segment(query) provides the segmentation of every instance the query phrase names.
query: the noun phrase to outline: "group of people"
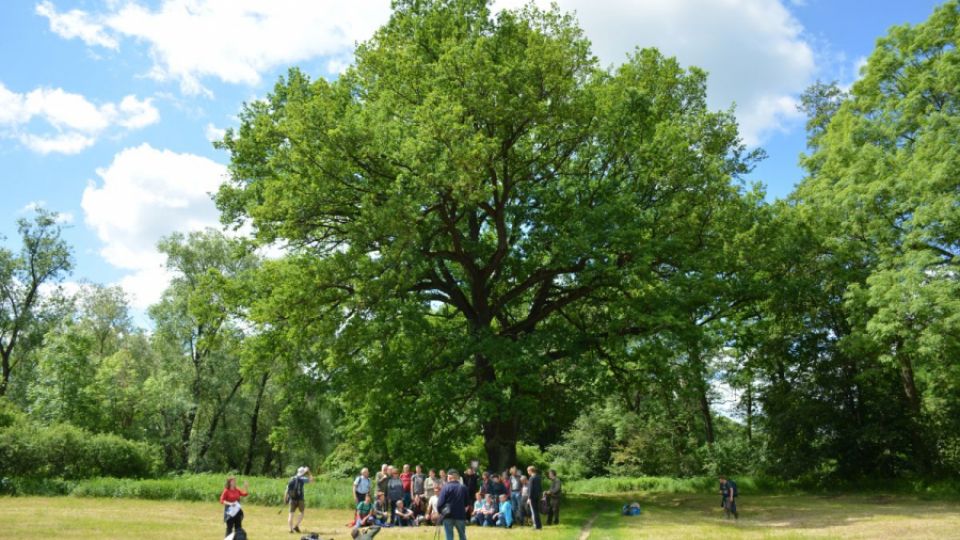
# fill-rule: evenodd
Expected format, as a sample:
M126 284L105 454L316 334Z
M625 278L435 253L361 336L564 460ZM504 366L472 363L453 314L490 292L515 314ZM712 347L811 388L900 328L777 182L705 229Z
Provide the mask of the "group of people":
M562 489L562 484L555 471L549 472L550 484L545 491L537 467L528 467L526 476L515 467L501 473L487 471L477 474L477 466L468 466L462 475L457 470L428 470L426 475L419 464L411 471L410 465L404 465L401 469L384 464L373 479L368 468L364 468L352 483L357 507L352 526L395 526L444 525L450 539L454 529L460 531L469 523L480 526L496 526L509 528L529 522L536 529L542 528L541 513L547 513L547 524L558 524Z
M429 470L426 475L419 464L412 473L408 464L400 470L384 463L374 479L365 467L353 482L353 490L356 503L354 519L350 524L353 528L432 525L444 525L447 540L453 540L453 531L457 529L460 540L466 540L465 528L467 524L510 528L528 523L537 529L542 529L541 514L546 514L548 524L558 524L563 485L555 470L549 471L550 485L545 492L539 472L535 466L528 467L526 476L515 467L501 473L484 472L477 476L477 465L469 466L461 476L457 470ZM299 532L305 509L304 485L315 480L307 467L300 467L288 482L284 497L285 504L289 505L288 524L291 533ZM238 488L235 477L229 477L219 500L223 506L227 537L242 530L243 513L239 500L249 495L246 481L242 489ZM721 504L727 518L738 519L736 502L739 492L736 482L720 475Z

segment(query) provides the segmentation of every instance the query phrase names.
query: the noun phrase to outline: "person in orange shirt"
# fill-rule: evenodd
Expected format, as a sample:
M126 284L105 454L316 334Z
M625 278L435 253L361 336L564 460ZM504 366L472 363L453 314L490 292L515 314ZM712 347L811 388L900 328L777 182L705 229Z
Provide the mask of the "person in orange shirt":
M225 487L220 497L220 503L224 505L224 520L226 524L226 531L225 536L229 536L233 531L242 529L243 512L239 502L239 498L248 496L248 483L245 481L243 485L244 489L237 488L235 477L228 477Z

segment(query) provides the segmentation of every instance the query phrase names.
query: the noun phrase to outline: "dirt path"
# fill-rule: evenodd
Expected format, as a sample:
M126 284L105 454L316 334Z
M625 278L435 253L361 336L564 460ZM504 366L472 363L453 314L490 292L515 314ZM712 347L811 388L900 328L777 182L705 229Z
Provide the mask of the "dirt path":
M593 514L589 520L584 525L578 538L578 540L588 540L590 535L593 524L599 515L599 512Z

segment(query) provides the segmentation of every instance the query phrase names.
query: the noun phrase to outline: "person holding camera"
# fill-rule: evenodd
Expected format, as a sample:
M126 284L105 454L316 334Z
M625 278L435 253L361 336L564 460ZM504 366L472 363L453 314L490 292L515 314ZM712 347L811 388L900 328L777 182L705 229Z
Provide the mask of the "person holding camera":
M466 520L466 509L469 493L468 488L459 481L459 475L456 470L447 470L447 480L440 492L438 499L437 506L440 510L444 526L446 540L453 540L453 530L457 529L459 540L466 540L465 524Z

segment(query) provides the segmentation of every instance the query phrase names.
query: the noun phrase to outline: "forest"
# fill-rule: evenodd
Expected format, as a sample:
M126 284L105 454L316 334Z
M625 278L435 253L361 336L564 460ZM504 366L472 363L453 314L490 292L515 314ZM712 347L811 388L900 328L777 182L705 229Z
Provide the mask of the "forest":
M357 48L354 63L337 79L313 78L293 67L265 99L247 103L217 146L229 157L229 177L213 195L224 228L173 234L158 245L174 278L140 325L122 288L93 282L67 289L75 254L55 211L40 209L17 222L19 235L0 242L0 477L155 477L178 472L225 472L282 477L303 463L335 476L387 462L442 467L478 459L495 470L529 462L554 468L564 477L750 475L825 483L871 478L934 479L960 476L960 98L960 3L946 2L921 24L895 27L879 39L855 85L817 82L801 97L808 128L803 178L789 197L773 200L745 177L765 154L742 143L733 110L709 110L706 73L651 49L638 49L620 66L602 67L573 15L530 7L493 14L487 1L396 1L390 21Z

